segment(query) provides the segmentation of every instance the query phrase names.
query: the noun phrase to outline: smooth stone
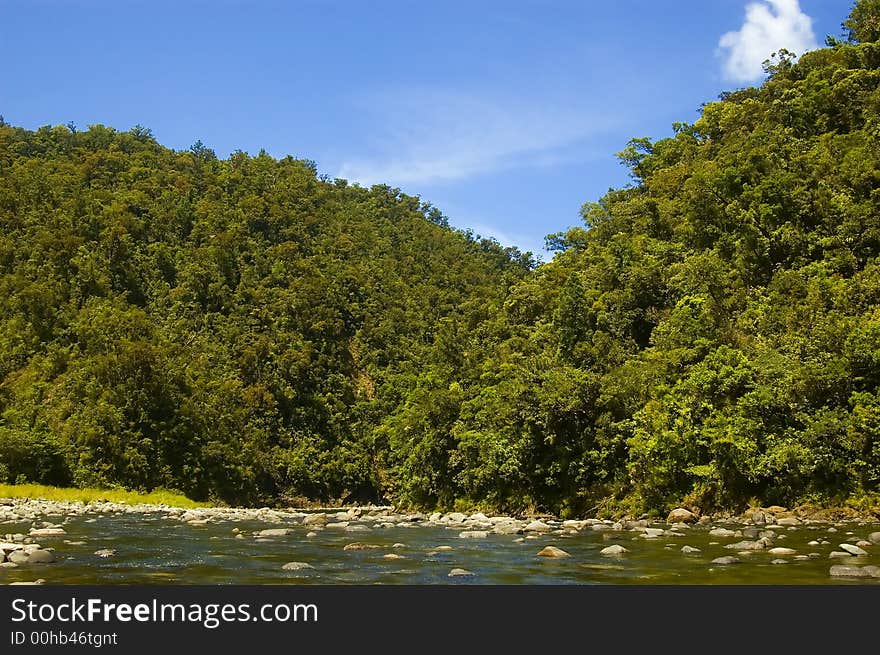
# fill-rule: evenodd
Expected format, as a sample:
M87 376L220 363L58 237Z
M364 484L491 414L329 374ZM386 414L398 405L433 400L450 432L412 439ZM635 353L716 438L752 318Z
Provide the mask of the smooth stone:
M830 566L829 575L833 577L841 577L856 578L871 577L871 571L865 571L864 568L857 566L841 565Z
M56 560L53 551L40 549L32 551L29 555L27 561L28 564L43 564L52 563Z
M740 561L738 558L731 556L724 556L712 560L711 564L722 565L732 565L740 563Z
M339 521L332 523L327 523L324 527L327 529L346 529L349 525L349 521Z
M468 570L461 568L454 568L449 572L448 577L465 577L474 576L474 573Z
M802 521L796 517L792 516L777 519L776 522L778 525L785 526L798 526L802 524Z
M601 523L596 523L591 526L591 530L598 532L603 531L608 531L612 530L612 526L607 524Z
M22 581L12 582L8 584L11 586L22 586L37 585L41 585L45 583L45 579L38 579L34 581Z
M101 549L94 552L94 554L100 557L105 558L114 556L116 553L116 549Z
M855 545L846 543L839 544L839 548L849 553L854 556L867 556L869 553L863 549Z
M666 534L666 530L659 528L645 528L643 534L644 537L650 539L657 538Z
M284 528L274 528L272 529L265 529L257 533L257 536L263 538L269 537L284 536L291 534L293 531L292 529Z
M600 554L604 556L618 556L624 554L628 552L628 550L622 546L615 544L605 548L600 551Z
M305 536L308 538L312 538L318 536L318 533L313 531L309 531Z
M445 551L450 551L454 550L453 547L446 545L440 545L442 546L437 546L432 549L432 550L440 552Z
M820 545L820 542L815 540L809 541L807 545L812 546L816 546Z
M0 562L0 568L17 568L18 564L15 563L10 561L3 561L5 562Z
M780 547L776 547L768 550L767 552L772 555L792 555L796 554L796 550L789 548Z
M537 556L541 557L550 558L561 558L570 557L569 553L561 549L554 546L547 546L537 553Z
M711 529L709 532L709 535L715 537L732 537L736 536L736 532L732 530L720 527Z
M669 513L666 519L668 523L690 523L695 522L699 519L694 513L684 508L676 508Z
M308 563L302 562L288 562L282 566L282 570L300 570L313 569L314 567Z
M391 553L383 555L383 559L394 560L401 559L405 558L401 555L393 553Z
M55 527L50 528L38 528L40 529L33 528L28 532L29 536L36 537L63 536L67 534L63 528Z
M17 564L23 564L27 563L29 559L29 555L23 551L14 551L7 557L8 561Z
M534 520L526 525L523 529L526 531L543 532L550 532L553 528L542 521L538 520Z
M856 546L864 548L866 547L870 547L873 545L872 542L864 540L860 540L856 542Z
M523 528L518 525L514 523L499 523L494 526L492 531L496 534L506 535L519 534L523 534Z
M869 535L868 540L872 542L874 544L880 544L880 532L874 532Z
M739 550L746 551L761 550L765 549L766 545L761 539L757 541L742 541L731 544L725 546L726 549Z
M701 550L697 548L686 545L681 548L681 552L685 554L696 554L701 552Z
M771 564L776 564L774 565L783 564L787 564L789 560L787 560L779 558L771 561Z
M398 542L393 544L392 543L392 548L396 549L401 548L405 548L407 547L406 544L405 544Z
M800 561L806 561L810 559L811 558L807 555L796 555L793 560Z
M466 538L475 539L484 539L488 537L489 533L488 531L483 531L472 530L459 533L459 538L468 539Z
M848 552L838 551L834 551L829 554L829 558L845 558L845 559L855 556Z
M444 517L448 522L459 523L463 522L468 518L465 514L458 512L453 512L448 514Z

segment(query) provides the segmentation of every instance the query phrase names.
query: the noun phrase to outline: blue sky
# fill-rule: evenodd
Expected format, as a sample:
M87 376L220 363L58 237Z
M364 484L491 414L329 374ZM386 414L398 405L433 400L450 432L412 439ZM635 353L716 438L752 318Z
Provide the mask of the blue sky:
M54 0L0 0L0 112L9 123L29 128L72 121L81 127L98 122L122 130L144 124L166 146L183 150L199 139L223 157L237 149L313 159L321 173L365 184L387 183L433 204L447 215L452 224L550 258L542 249L544 235L578 225L580 205L630 181L615 155L631 137L668 137L673 121L694 121L703 102L714 100L720 92L760 82L760 62L780 46L799 53L822 44L827 34L838 35L853 3L849 0L578 1L472 0L231 2Z

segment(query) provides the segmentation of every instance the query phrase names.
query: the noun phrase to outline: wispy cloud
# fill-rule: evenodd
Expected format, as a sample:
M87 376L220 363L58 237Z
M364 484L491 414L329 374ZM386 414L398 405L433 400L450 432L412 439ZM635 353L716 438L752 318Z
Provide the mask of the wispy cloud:
M798 55L818 47L812 27L812 18L801 10L798 0L763 0L747 4L745 21L740 30L728 32L721 37L719 45L723 59L723 71L726 78L739 82L749 82L759 80L764 73L763 64L772 54L784 48Z
M612 120L598 118L597 113L563 102L547 103L546 99L494 98L454 91L408 90L371 96L363 102L374 126L373 143L368 154L347 159L340 165L337 176L363 184L384 183L393 185L428 184L451 181L511 168L555 166L579 156L574 147L588 136L610 128Z

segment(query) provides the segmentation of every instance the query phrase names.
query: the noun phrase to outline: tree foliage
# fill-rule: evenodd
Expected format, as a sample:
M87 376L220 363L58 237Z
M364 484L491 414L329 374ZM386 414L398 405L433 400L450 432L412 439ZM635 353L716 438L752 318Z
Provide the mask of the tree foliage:
M703 508L736 508L754 500L784 504L877 492L880 481L880 55L876 32L877 2L861 0L846 23L851 40L772 64L764 85L721 95L693 124L677 123L669 139L634 139L620 155L634 182L582 207L584 226L547 237L556 258L535 268L530 255L451 229L439 210L383 185L368 189L318 177L312 162L236 152L223 161L201 142L180 153L158 146L148 129L44 127L32 133L0 123L0 478L49 483L179 489L199 499L254 503L293 497L345 500L389 499L421 506L478 506L510 511L532 508L575 515L607 508L657 512L683 502Z

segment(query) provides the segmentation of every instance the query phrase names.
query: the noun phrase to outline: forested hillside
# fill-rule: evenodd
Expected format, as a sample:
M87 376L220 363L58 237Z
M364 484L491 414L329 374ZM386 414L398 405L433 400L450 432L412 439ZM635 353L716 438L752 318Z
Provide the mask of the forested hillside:
M620 156L632 172L634 184L583 206L584 227L548 238L560 254L512 290L499 313L483 326L497 345L461 379L444 378L424 385L386 425L409 458L402 481L407 497L430 504L465 497L507 508L535 506L574 514L605 508L654 511L683 502L702 508L741 508L748 502L840 501L876 491L880 482L880 84L880 2L859 2L847 24L851 39L805 55L796 63L784 52L770 64L766 84L728 94L705 106L696 123L674 125L674 136L655 142L635 138Z
M705 510L761 503L834 502L874 495L880 482L880 6L872 0L859 2L846 24L851 36L795 60L783 51L769 66L766 84L721 95L694 124L677 123L670 139L634 139L620 156L633 173L633 183L583 207L584 227L550 236L557 257L533 270L529 256L449 229L438 212L383 186L368 190L318 178L308 162L237 153L222 162L203 146L177 153L158 146L146 130L0 129L0 478L41 482L176 488L196 497L244 503L295 496L344 500L386 499L427 507L476 506L510 512L531 508L567 514L656 510L683 503Z
M497 311L508 286L528 272L529 257L450 229L439 211L383 186L368 190L318 178L311 162L236 153L223 162L200 143L184 153L163 148L141 127L122 133L96 125L84 131L59 126L31 132L2 125L0 139L0 480L64 484L178 489L195 498L244 503L266 502L286 494L318 499L378 500L391 465L386 444L376 440L374 429L415 388L429 357L455 359L442 345Z

